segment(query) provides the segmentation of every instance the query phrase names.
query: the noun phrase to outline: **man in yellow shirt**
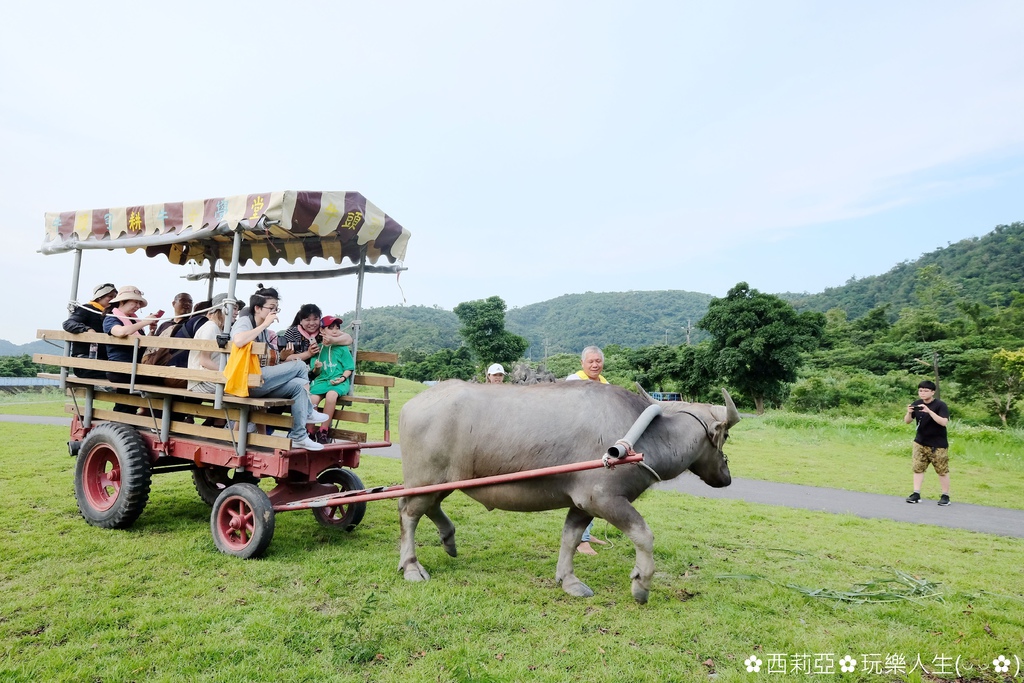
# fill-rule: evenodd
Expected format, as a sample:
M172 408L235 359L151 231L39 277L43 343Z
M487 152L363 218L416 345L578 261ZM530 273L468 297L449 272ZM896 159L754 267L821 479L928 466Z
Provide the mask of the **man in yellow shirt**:
M565 381L585 380L596 381L606 385L608 382L601 373L604 365L604 354L598 346L587 346L581 354L581 370L568 376ZM592 542L606 546L606 542L591 536L593 520L584 531L581 542L577 547L577 551L589 555L597 554L590 544Z

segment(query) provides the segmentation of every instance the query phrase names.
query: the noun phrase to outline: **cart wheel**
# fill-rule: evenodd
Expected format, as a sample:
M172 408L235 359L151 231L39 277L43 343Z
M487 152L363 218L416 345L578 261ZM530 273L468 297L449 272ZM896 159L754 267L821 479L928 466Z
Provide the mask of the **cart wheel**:
M269 498L263 490L253 484L238 483L223 490L214 502L211 517L211 531L217 548L224 553L246 559L260 556L266 551L272 539L275 525L275 514Z
M366 508L366 502L315 508L310 509L318 523L327 528L340 529L350 532L360 523L364 516ZM365 488L359 477L349 470L338 468L331 468L320 473L316 479L322 484L333 484L338 486L340 491L361 490Z
M149 450L145 442L134 428L125 424L109 423L98 426L89 433L81 443L75 464L75 492L78 508L88 524L104 528L128 528L137 520L148 502L152 474Z
M240 472L234 469L219 467L204 467L193 470L192 476L195 488L199 496L207 505L212 506L221 492L230 486L237 483L247 483L254 484L258 483L258 478L249 472L245 471Z

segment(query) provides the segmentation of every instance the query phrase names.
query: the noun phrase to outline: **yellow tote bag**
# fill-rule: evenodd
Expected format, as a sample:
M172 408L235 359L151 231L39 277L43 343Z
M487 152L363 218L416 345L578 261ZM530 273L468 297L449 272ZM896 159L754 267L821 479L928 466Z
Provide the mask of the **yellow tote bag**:
M252 341L240 347L233 344L224 372L224 376L226 380L225 393L243 397L247 397L249 393L248 379L250 374L261 374L261 369L259 359L255 354L251 352Z

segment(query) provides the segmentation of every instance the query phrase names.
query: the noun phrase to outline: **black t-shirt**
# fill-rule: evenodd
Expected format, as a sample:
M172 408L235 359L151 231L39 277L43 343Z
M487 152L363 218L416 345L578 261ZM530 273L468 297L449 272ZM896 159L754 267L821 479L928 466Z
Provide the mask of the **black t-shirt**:
M948 448L947 429L945 425L940 425L934 421L930 415L922 410L915 410L913 414L914 418L917 423L917 429L914 441L924 446L935 448ZM929 409L939 416L948 419L949 415L948 406L942 401L934 398L928 405ZM912 405L921 405L925 403L922 399L916 399Z

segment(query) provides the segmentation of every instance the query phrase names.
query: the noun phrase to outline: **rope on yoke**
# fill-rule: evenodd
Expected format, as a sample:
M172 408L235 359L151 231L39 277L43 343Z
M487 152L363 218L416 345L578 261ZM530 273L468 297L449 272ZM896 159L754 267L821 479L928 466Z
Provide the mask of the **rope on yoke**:
M623 447L624 451L623 457L640 455L638 456L643 457L643 453L638 453L634 451L631 445L621 439L615 445ZM602 458L602 462L607 469L613 469L618 463L619 458L614 457L606 453ZM663 481L659 474L643 461L635 462L635 464L650 472L659 482Z

